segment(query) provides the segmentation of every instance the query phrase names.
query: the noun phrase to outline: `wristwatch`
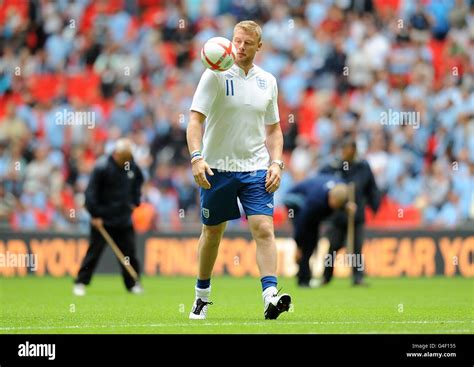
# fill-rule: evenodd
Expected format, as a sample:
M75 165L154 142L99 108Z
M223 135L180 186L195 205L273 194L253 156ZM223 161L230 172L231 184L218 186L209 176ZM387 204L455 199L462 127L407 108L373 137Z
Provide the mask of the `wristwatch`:
M279 169L284 170L285 166L284 162L281 160L274 160L270 163L272 164L276 164L281 168Z

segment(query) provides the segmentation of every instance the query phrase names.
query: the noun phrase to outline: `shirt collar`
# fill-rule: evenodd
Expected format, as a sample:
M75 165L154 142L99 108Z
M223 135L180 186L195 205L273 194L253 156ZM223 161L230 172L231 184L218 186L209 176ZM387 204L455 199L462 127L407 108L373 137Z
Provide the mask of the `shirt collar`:
M245 73L243 69L241 68L236 64L234 64L234 66L235 70L239 77L246 78L247 78L253 75L256 71L256 66L254 63L246 76Z

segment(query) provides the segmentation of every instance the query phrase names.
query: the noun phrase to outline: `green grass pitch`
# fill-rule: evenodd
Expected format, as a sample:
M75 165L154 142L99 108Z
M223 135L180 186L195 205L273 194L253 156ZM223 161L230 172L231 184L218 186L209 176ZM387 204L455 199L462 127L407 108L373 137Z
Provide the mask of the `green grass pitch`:
M434 278L368 279L371 285L367 288L352 288L348 279L337 279L329 286L319 289L298 289L293 278L280 278L279 286L292 295L294 306L288 313L282 314L278 320L264 320L259 279L247 278L215 277L212 281L213 290L211 300L215 303L210 307L207 320L188 320L188 315L194 295L194 279L182 277L171 278L159 277L144 277L145 295L138 296L126 293L119 275L96 275L85 297L72 296L72 279L44 277L0 278L0 333L41 333L153 333L333 333L473 333L474 319L474 283L472 279L460 278Z

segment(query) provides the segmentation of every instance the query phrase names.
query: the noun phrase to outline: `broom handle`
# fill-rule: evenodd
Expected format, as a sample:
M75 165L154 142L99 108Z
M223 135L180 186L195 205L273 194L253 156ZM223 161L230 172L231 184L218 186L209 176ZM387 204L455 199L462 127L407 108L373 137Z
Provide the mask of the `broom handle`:
M96 227L114 252L116 256L120 262L125 268L135 281L138 281L139 279L138 275L135 270L130 264L125 261L125 257L121 250L120 250L118 246L113 239L102 225L99 225Z

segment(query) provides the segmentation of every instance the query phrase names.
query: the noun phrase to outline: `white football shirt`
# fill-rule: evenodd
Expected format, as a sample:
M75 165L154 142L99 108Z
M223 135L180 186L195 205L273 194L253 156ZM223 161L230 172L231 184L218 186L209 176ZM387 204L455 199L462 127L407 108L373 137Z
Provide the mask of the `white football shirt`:
M197 87L190 110L200 112L206 116L205 129L203 140L203 154L204 158L211 168L225 171L238 172L247 172L268 168L269 163L269 155L265 145L266 136L265 125L279 122L279 114L277 102L278 92L275 76L254 65L247 74L235 64L226 72L215 72L208 69L204 72Z

